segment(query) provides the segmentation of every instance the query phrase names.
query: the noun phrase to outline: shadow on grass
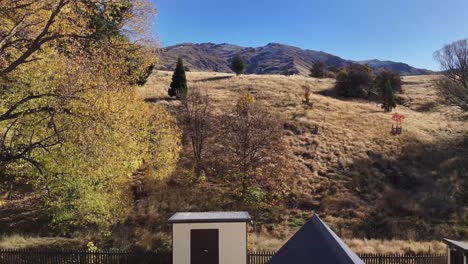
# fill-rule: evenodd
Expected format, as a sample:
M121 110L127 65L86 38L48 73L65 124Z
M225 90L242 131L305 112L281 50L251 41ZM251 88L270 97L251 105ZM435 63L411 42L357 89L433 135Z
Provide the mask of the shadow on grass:
M198 82L214 81L224 80L232 78L234 76L220 76L218 77L214 77L202 79L195 81Z
M353 231L355 237L390 239L439 239L443 237L452 237L458 239L466 239L468 235L468 229L466 225L468 214L468 193L464 190L468 189L468 136L448 142L433 144L409 144L403 148L402 153L396 153L397 159L389 158L379 153L368 151L368 158L355 160L352 165L354 174L348 173L351 179L349 188L361 190L356 195L360 198L362 205L370 212Z
M165 101L168 102L173 101L177 101L178 99L174 97L147 97L149 98L145 98L144 101L148 103L156 103Z
M369 102L373 102L373 98L355 98L340 96L338 92L335 88L329 88L331 89L322 90L315 93L324 96L333 98L339 100L349 102L359 100L364 100Z
M323 96L332 97L338 99L344 99L342 98L338 95L338 93L335 88L330 88L332 89L328 89L317 92L317 94L319 94Z
M426 102L418 106L417 106L415 110L418 112L430 112L435 110L435 108L439 105L435 102L431 102Z

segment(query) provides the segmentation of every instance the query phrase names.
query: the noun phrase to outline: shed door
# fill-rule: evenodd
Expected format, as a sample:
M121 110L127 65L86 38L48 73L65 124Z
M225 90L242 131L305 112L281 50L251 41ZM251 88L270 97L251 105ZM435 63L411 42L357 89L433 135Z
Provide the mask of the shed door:
M191 264L219 264L219 233L218 229L191 229Z

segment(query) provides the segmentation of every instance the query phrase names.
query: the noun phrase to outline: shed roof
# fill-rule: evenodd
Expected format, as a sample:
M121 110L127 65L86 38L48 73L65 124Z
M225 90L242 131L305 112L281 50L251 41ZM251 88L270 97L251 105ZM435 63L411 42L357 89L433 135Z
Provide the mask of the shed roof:
M274 255L269 263L272 264L285 264L289 263L302 264L316 263L339 264L365 264L317 215L314 215L305 225L301 227L299 231Z
M451 240L449 239L443 239L443 242L449 246L449 247L456 248L456 249L466 253L468 253L468 244L467 242Z
M167 221L170 223L203 223L224 222L248 222L252 220L248 212L177 212Z

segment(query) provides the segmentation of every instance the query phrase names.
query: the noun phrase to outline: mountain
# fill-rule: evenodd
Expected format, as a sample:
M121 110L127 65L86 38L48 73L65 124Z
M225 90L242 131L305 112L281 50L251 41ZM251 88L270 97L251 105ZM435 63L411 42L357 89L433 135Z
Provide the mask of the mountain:
M379 69L384 68L399 72L403 75L427 75L435 73L429 70L415 68L407 64L399 62L388 61L384 61L376 60L374 58L374 60L360 61L356 63L362 64L366 64L370 66L374 69Z
M256 48L239 46L225 43L221 44L205 43L200 44L188 43L185 43L163 48L161 52L159 69L172 71L176 64L177 57L182 56L185 64L188 69L192 71L223 72L233 72L230 68L230 61L238 52L243 57L247 65L246 74L283 74L287 75L294 74L308 75L310 67L317 61L323 61L330 66L332 65L342 67L351 63L368 64L375 70L386 68L400 72L403 75L421 75L430 74L433 72L428 70L415 68L407 64L399 62L374 60L362 61L355 61L347 60L325 52L309 50L287 45L275 43L270 43L265 46Z

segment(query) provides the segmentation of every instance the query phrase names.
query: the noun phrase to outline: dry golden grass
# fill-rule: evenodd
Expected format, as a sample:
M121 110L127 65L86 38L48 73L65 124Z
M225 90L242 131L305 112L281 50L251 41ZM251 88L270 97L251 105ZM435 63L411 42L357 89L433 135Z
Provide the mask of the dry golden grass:
M251 250L261 250L272 251L276 251L281 248L281 247L287 240L272 237L269 235L262 232L263 233L252 233L248 234L248 249Z
M212 99L218 111L231 107L243 92L252 92L261 103L271 107L285 120L293 121L298 130L295 134L289 131L285 138L291 149L296 155L295 159L303 165L304 173L297 180L305 181L302 185L314 189L321 188L315 185L317 180L325 184L324 177L337 177L330 169L349 165L357 158L368 159L368 151L379 153L386 157L391 158L401 151L406 142L434 143L464 136L468 131L468 123L451 117L452 111L446 111L441 106L437 112L419 112L411 109L426 101L437 101L431 81L438 76L415 76L404 77L405 96L411 99L407 107L399 106L395 111L406 116L403 135L399 137L390 137L389 133L392 123L391 114L382 112L380 105L363 101L345 101L321 95L318 93L332 88L335 82L331 79L318 79L301 76L259 75L235 76L231 74L217 73L187 72L190 89L205 89ZM148 84L140 90L143 98L162 102L168 104L177 104L173 101L165 101L172 74L171 72L157 72L151 78ZM313 108L304 107L301 102L303 98L303 88L305 84L309 85L313 93L311 99L314 104ZM317 124L321 127L320 135L311 135L308 128L312 124Z
M445 253L447 249L446 245L439 241L418 242L405 240L377 240L373 239L369 240L357 239L346 239L345 241L350 248L354 251L358 253L366 254L371 253L384 253L382 254L391 253L407 254L430 253Z
M345 243L355 252L361 254L408 254L431 253L444 253L446 250L446 245L439 241L418 242L409 240L381 240L373 239L369 240L365 239L344 239ZM253 233L248 236L249 246L248 244L249 250L259 250L276 251L280 249L281 247L289 238L283 239L274 238L264 233Z
M247 92L254 94L258 102L268 107L280 117L285 124L284 141L287 147L291 161L294 165L295 173L288 178L291 189L307 207L302 209L289 211L273 229L280 231L255 233L250 236L251 247L255 249L277 249L290 234L289 229L296 230L310 214L315 209L331 227L342 237L354 237L350 227L355 227L366 220L371 213L380 210L379 206L386 206L384 191L391 188L386 181L388 175L372 165L376 161L388 162L404 168L417 177L425 177L427 172L426 167L431 167L431 172L444 171L443 164L435 164L430 153L425 153L425 146L450 145L463 140L468 134L468 124L457 110L440 104L433 82L439 76L414 76L404 77L404 106L399 106L393 111L405 115L403 134L399 136L390 136L390 129L393 122L391 118L393 113L384 113L379 104L358 100L343 100L324 95L327 91L333 88L335 81L331 79L318 79L301 76L255 75L238 76L221 73L187 72L189 89L205 89L214 103L216 112L220 113L232 107L241 94ZM442 245L436 242L419 243L407 241L349 240L352 248L361 253L408 252L440 252ZM147 85L141 88L141 96L149 102L165 104L170 107L178 104L177 100L170 100L167 95L167 89L171 81L172 72L159 71L152 76ZM416 196L402 197L403 203L408 210L421 211L417 201L413 202ZM302 105L304 84L311 87L313 107ZM315 123L320 127L319 135L311 134L311 128ZM449 160L457 158L442 153L438 154ZM413 239L414 232L408 232L408 239ZM444 231L440 231L434 239L438 239ZM414 156L406 156L410 152Z
M352 228L366 220L370 213L380 209L377 205L385 203L382 190L387 188L384 183L386 175L371 165L377 155L384 161L397 162L407 158L412 174L424 176L424 166L435 166L419 156L414 159L402 156L407 150L413 151L422 146L457 142L468 135L468 124L455 109L439 104L432 82L438 76L414 76L404 77L405 105L394 110L406 116L402 136L389 136L392 123L391 114L382 112L380 105L358 100L342 100L322 95L334 86L334 80L309 78L303 76L251 75L238 76L220 73L188 72L189 89L205 89L215 105L215 111L219 113L233 106L242 93L247 92L254 94L260 103L272 109L285 123L284 139L290 159L296 170L289 178L291 190L305 207L286 211L281 217L280 222L252 233L249 236L249 249L277 250L304 222L314 210L343 238L353 238ZM126 226L115 236L116 246L124 248L135 246L150 250L167 240L170 229L166 221L172 212L183 210L218 210L226 204L218 187L212 189L209 182L195 184L190 182L183 186L151 186L152 193L149 198L138 203ZM358 253L443 252L443 244L433 241L429 242L393 241L350 239L346 242ZM141 97L149 102L164 104L171 108L180 103L167 97L167 89L171 81L172 72L154 72L147 84L140 89ZM0 248L24 247L35 247L43 245L58 245L69 242L65 239L21 236L5 236L0 239ZM313 107L302 105L304 84L311 86ZM320 125L319 135L312 134L310 127L315 124ZM414 206L409 199L404 201L406 207ZM441 238L442 230L433 240ZM444 166L451 166L449 161Z
M8 235L10 236L5 235L0 237L0 249L11 249L42 248L65 248L76 247L77 244L80 244L80 241L76 239L70 239L59 237L43 237L25 236L17 234L13 235Z

